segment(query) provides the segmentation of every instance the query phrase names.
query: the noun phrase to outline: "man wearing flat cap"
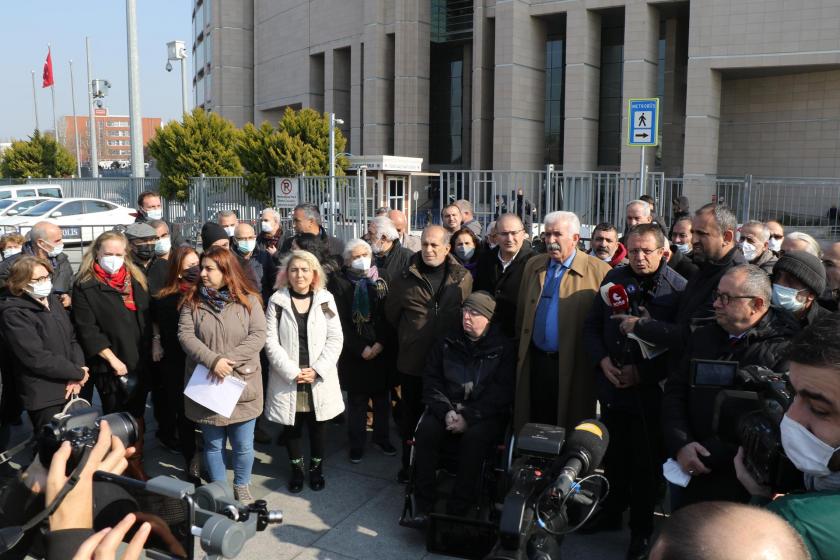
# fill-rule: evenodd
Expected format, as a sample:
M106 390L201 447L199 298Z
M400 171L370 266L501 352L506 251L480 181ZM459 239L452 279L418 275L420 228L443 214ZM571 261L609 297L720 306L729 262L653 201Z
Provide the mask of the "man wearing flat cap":
M803 328L811 324L821 317L832 312L818 305L817 300L825 290L827 281L825 267L819 258L805 251L790 251L783 254L774 265L772 277L772 304L787 310L793 314Z
M403 522L407 526L424 527L434 502L436 471L441 450L449 439L458 438L458 465L456 483L447 505L447 513L454 515L464 515L477 504L481 464L489 450L502 439L510 415L514 392L516 360L513 342L501 333L498 324L491 322L496 306L495 299L486 291L477 291L469 295L462 305L460 325L435 344L429 356L423 378L423 401L427 408L415 434L415 474L416 516Z
M137 265L147 274L151 265L155 258L155 246L157 235L156 229L147 223L140 222L129 225L125 230L125 234L129 242L132 260Z

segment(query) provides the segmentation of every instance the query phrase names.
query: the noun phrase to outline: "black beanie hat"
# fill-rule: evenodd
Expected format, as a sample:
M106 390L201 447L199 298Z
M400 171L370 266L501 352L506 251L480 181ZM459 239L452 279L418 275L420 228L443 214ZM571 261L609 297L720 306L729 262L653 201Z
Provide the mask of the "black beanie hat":
M223 227L214 222L208 222L203 225L201 232L202 246L204 251L209 250L213 243L219 240L228 240L229 237Z
M797 279L809 289L818 296L822 294L826 287L826 275L825 268L820 259L816 256L804 251L790 251L784 253L774 266L773 270L774 274L780 271L784 271Z

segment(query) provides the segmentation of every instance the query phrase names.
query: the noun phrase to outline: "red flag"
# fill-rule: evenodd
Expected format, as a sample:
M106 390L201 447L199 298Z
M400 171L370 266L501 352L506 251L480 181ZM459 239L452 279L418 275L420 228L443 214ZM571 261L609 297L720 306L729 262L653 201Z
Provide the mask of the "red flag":
M47 88L54 85L53 73L51 55L49 48L48 51L48 55L47 55L43 70L43 83L42 87Z

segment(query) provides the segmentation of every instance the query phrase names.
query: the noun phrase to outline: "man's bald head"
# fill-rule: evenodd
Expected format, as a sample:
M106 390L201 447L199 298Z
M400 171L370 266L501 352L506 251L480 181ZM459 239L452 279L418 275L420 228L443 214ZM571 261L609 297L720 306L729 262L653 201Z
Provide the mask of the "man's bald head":
M730 502L704 502L682 508L673 514L665 524L649 555L649 560L809 560L810 556L800 536L784 519L764 509Z
M401 210L391 209L387 214L388 217L392 222L401 236L405 233L407 225L407 220L405 215Z
M252 225L247 223L241 222L236 225L234 234L236 238L246 238L255 237L255 230Z

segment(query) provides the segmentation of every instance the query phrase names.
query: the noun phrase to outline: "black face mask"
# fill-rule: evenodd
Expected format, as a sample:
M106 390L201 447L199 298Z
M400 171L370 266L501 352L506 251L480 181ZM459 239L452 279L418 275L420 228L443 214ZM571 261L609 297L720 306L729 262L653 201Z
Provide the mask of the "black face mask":
M154 245L146 244L142 245L136 245L132 247L133 251L141 261L147 261L152 259L155 255L155 249Z
M181 279L185 282L192 284L196 284L199 280L200 276L200 268L197 264L193 266L188 268L181 273Z

